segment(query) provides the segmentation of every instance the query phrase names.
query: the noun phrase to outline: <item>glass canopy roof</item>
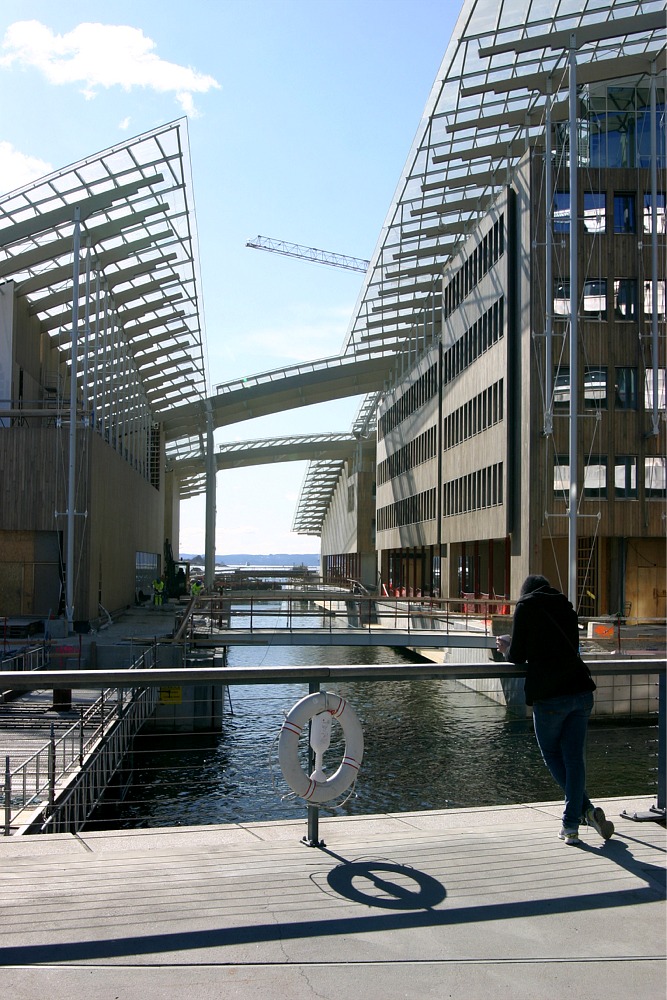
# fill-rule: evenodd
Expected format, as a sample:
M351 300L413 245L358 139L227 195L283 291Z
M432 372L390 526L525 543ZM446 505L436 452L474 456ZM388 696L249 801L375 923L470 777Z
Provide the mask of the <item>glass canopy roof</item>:
M95 377L95 366L103 367L104 359L95 335L95 295L111 303L129 361L151 411L156 419L167 409L192 398L205 397L207 390L196 237L185 120L174 122L89 157L0 198L0 281L13 279L18 296L26 297L29 313L38 317L65 365L71 364L73 290L74 212L78 208L81 220L79 286L78 365L79 379ZM84 330L86 317L90 330Z

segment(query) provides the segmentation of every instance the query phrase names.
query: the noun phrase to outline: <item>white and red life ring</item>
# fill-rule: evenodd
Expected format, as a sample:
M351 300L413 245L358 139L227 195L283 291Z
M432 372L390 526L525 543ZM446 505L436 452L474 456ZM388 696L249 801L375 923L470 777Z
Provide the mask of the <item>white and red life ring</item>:
M321 803L335 798L347 789L355 779L362 762L364 746L363 733L358 719L350 704L341 697L330 692L319 692L304 697L289 712L280 731L278 754L280 766L285 780L295 794L312 803ZM324 781L316 780L307 774L300 764L298 757L299 738L304 728L311 719L322 712L329 712L341 725L345 738L345 747L343 759L336 772Z

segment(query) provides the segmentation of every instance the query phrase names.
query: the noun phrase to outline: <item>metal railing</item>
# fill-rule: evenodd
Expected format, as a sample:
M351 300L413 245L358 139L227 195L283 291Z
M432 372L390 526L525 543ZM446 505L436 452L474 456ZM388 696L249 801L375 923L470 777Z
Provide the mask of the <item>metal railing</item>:
M139 667L135 669L86 670L85 676L86 687L103 691L143 687L145 698L130 697L134 715L124 709L113 714L113 725L107 714L105 727L100 723L95 736L91 735L86 745L93 752L81 766L80 743L75 743L70 732L69 750L63 750L62 764L56 764L58 750L40 765L48 770L40 785L48 797L44 804L32 802L37 811L25 825L34 830L59 831L80 829L101 797L111 778L119 768L137 730L156 705L159 687L206 684L235 685L307 684L312 692L328 682L341 683L361 681L432 680L504 680L525 676L522 667L489 660L481 663L427 663L359 664L286 667L224 667L195 665L185 668ZM658 692L658 723L657 804L664 817L666 768L665 723L667 710L665 658L617 658L591 663L596 679L626 676L638 678L651 677ZM81 672L74 670L56 671L48 670L39 677L45 688L68 689L81 684ZM15 772L5 782L3 791L5 810L11 809ZM13 675L21 687L34 688L34 679L24 675ZM65 779L67 787L61 790L56 789L55 773ZM0 673L0 686L8 680L7 675ZM76 774L68 774L67 758Z
M50 650L48 646L43 643L38 646L30 647L0 660L0 668L4 671L31 671L40 670L46 667L50 661Z
M11 755L5 755L3 793L3 833L8 837L12 827L35 820L26 818L28 813L43 813L45 817L53 814L58 796L74 776L85 769L87 759L96 754L105 741L116 768L119 733L125 753L130 740L154 709L156 689L138 689L134 684L129 690L123 687L102 687L99 698L86 710L81 707L79 720L57 736L52 723L49 740L15 767L11 767ZM149 647L126 672L132 685L134 669L152 670L156 660L155 647ZM72 671L72 686L81 687L83 683L93 691L96 684L88 684L88 673ZM45 671L41 671L38 686L59 688L45 681ZM17 678L13 671L8 680L12 688L17 689ZM37 681L33 677L29 688L34 689Z
M511 618L515 603L503 597L483 598L468 595L458 598L439 598L428 596L372 596L343 588L335 589L317 586L297 591L234 591L200 595L190 612L187 635L194 643L207 637L224 644L224 631L256 633L275 632L304 633L310 630L309 619L320 634L334 635L344 629L379 633L383 631L405 634L413 637L415 646L419 646L420 634L429 633L429 646L434 644L433 631L448 636L463 632L488 637L511 630ZM620 615L581 619L581 648L585 653L601 655L634 651L664 655L667 645L664 619L629 618Z

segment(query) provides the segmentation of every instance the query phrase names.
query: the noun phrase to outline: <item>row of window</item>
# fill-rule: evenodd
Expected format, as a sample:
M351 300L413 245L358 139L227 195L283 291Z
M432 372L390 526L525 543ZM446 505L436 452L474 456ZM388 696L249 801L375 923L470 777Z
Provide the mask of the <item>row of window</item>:
M609 227L616 234L637 234L637 192L615 192L613 196L611 217L610 221L606 192L583 192L583 227L586 232L596 234L606 233ZM553 233L570 233L570 192L555 192L553 199ZM643 198L643 233L653 233L652 213L653 199L651 193L644 193ZM658 193L656 200L656 231L660 234L665 234L665 193Z
M504 253L505 246L504 225L504 214L499 219L484 237L482 241L465 261L444 289L443 294L443 310L445 319L455 311L471 291Z
M382 508L377 511L377 532L383 531L407 525L435 519L437 514L436 503L436 489L432 488L418 494L399 500Z
M488 310L475 321L453 345L444 352L443 359L443 385L447 384L502 338L504 334L504 297L501 296Z
M378 435L380 439L417 410L427 401L438 393L438 381L437 364L434 364L414 383L401 396L378 420Z
M380 485L394 478L435 457L437 453L437 427L434 425L389 456L379 464L377 472L377 480Z
M500 379L475 397L445 417L443 423L443 451L453 447L494 425L503 419L504 411L504 380Z
M613 461L613 478L611 496L616 499L638 499L638 456L616 456ZM588 459L585 464L582 492L583 499L605 499L609 496L608 475L608 459L602 456L596 456ZM666 459L662 457L645 457L644 462L644 493L646 498L656 498L661 499L666 497ZM569 495L569 463L567 458L558 455L554 460L554 494L561 497Z
M443 483L443 518L503 505L503 463L501 462ZM381 531L434 519L436 515L436 490L432 488L413 496L397 501L377 510L377 530ZM638 456L616 456L613 462L612 495L614 499L638 499ZM582 495L584 499L605 499L609 496L607 458L595 455L585 462ZM665 499L667 495L667 458L652 456L644 458L644 494L646 498ZM569 466L566 458L559 456L554 459L554 494L567 500L569 493Z
M637 321L639 317L639 281L635 278L615 278L612 283L612 308L614 319L622 321ZM600 277L584 281L583 295L579 307L579 314L589 319L608 320L608 282L606 278ZM570 317L570 281L559 281L554 285L553 306L553 314L555 319ZM652 280L643 280L642 285L642 305L644 321L648 323L652 320L653 298ZM657 281L657 317L660 322L664 322L666 315L666 283L664 278Z
M503 463L500 462L447 482L443 484L443 517L448 517L501 505L503 501Z
M585 366L583 377L583 404L586 409L607 409L611 400L607 366ZM636 410L638 406L638 369L634 367L615 367L614 372L613 392L614 396L614 406L616 410ZM559 366L554 378L553 404L555 409L568 408L570 400L570 373L569 366ZM650 412L653 408L653 369L646 369L644 375L644 409ZM665 378L666 370L662 367L658 372L658 409L664 412L666 404Z

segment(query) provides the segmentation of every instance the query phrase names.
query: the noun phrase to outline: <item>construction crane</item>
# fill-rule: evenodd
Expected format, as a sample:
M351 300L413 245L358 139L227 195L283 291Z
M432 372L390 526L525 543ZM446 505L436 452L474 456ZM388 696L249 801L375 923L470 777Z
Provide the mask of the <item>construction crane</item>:
M370 261L342 255L283 241L258 236L253 240L248 241L245 246L270 251L293 257L354 271L365 273Z

